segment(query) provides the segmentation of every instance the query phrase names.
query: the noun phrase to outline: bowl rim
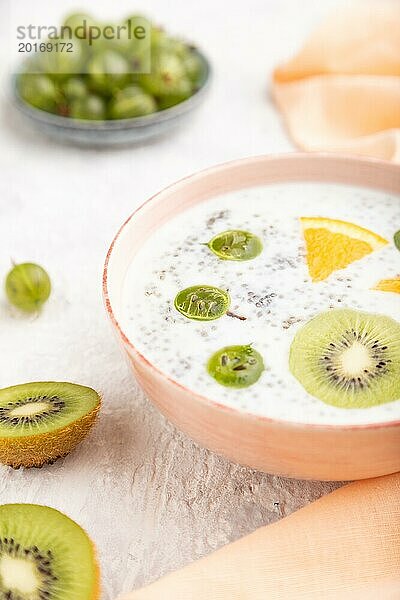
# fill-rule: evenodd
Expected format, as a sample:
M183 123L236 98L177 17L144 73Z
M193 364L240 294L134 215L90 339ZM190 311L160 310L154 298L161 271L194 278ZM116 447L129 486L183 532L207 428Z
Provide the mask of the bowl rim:
M210 61L202 51L196 47L191 50L196 53L202 60L206 71L202 85L187 99L171 107L143 116L124 119L109 119L99 120L77 119L51 113L35 107L26 102L19 93L17 84L18 76L24 73L14 73L11 77L11 93L15 106L25 115L44 124L66 129L83 131L106 132L145 127L163 122L178 117L195 108L209 90L213 76L213 70Z
M400 167L388 161L367 157L340 153L326 152L290 152L286 153L257 155L228 161L202 169L179 179L156 193L146 200L126 219L117 232L108 250L104 265L102 282L103 300L108 317L124 343L134 354L136 359L167 384L193 396L195 400L204 405L240 416L247 420L251 420L294 429L310 429L316 431L342 431L384 429L400 426L400 420L362 424L327 424L309 423L273 418L256 414L226 405L198 393L169 376L156 366L140 352L124 332L114 312L110 298L108 282L111 256L122 233L139 212L164 195L171 192L175 189L198 179L206 178L211 174L258 161L278 162L289 158L295 161L301 161L314 158L323 161L345 161L357 165L368 165L380 168L395 169Z

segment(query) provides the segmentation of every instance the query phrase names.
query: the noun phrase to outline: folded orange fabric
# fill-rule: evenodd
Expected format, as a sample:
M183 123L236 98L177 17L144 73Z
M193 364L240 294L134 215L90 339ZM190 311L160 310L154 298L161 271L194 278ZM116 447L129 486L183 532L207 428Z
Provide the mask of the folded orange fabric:
M350 152L400 162L400 2L396 0L365 0L361 3L351 3L333 15L314 32L304 46L295 57L276 69L273 76L272 93L278 107L282 112L289 131L296 144L307 150Z
M119 600L336 600L398 600L400 596L400 473L389 476L353 483L339 489L276 523L260 529L175 573L169 575L146 588L120 597Z

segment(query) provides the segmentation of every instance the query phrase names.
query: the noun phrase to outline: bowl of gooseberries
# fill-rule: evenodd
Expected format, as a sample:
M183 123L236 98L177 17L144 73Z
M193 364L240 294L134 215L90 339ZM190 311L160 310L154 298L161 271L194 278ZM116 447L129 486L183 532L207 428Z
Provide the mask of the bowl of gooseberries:
M137 15L127 18L119 24L99 23L89 15L75 14L66 18L57 31L57 36L35 46L35 50L23 64L14 79L14 100L17 107L36 129L59 140L83 145L106 146L140 142L163 134L190 117L203 100L209 85L211 73L210 65L204 54L193 45L169 34L164 29ZM135 37L138 30L142 35Z

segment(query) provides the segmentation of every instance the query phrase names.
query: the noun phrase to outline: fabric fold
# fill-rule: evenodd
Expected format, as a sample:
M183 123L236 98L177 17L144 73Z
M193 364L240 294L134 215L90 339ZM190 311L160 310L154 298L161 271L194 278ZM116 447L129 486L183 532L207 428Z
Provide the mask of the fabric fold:
M286 123L289 133L297 145L306 150L356 153L386 160L400 161L400 3L383 1L352 4L334 15L318 28L295 57L274 71L272 86L272 95Z
M394 600L400 597L400 473L388 476L349 484L275 523L260 529L175 573L170 574L148 587L126 595L120 596L118 600L231 600L339 600L366 600L378 597L382 600Z

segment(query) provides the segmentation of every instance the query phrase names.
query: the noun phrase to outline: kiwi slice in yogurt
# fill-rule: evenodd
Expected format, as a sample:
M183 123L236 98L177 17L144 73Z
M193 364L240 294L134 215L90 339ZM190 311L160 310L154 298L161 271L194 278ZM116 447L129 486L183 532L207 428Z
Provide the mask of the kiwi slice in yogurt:
M387 316L368 313L350 309L337 309L321 313L312 319L299 330L291 344L289 363L291 372L310 394L328 404L341 408L366 408L400 399L400 323Z

